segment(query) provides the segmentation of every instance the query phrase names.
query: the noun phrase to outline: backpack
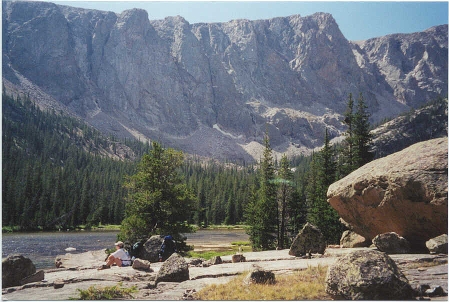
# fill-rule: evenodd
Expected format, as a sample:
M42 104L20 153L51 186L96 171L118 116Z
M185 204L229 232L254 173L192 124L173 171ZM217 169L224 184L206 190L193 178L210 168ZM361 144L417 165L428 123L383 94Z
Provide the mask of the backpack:
M138 257L143 246L143 244L140 240L139 242L137 242L133 245L131 247L129 251L129 254L131 258L133 257L137 258Z

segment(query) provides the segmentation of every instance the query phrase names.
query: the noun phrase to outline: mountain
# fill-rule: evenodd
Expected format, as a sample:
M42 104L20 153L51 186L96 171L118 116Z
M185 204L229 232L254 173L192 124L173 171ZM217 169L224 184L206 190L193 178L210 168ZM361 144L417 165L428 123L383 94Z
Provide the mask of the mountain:
M383 157L402 150L414 144L419 142L448 136L448 106L447 99L439 98L417 109L413 109L395 118L380 125L371 131L373 139L373 144L376 158Z
M138 9L127 10L120 14L62 6L44 2L4 2L2 15L3 83L8 93L24 93L43 107L67 112L81 118L101 131L119 137L135 137L142 140L153 139L186 152L215 158L251 161L260 158L263 134L268 130L273 150L280 153L304 154L323 144L325 126L333 137L338 137L345 129L342 119L349 93L363 93L374 122L400 114L447 93L448 58L447 25L436 26L420 33L392 35L355 42L346 40L331 14L319 13L303 17L296 15L265 20L234 20L226 23L190 24L181 17L168 17L163 20L150 20L146 11Z

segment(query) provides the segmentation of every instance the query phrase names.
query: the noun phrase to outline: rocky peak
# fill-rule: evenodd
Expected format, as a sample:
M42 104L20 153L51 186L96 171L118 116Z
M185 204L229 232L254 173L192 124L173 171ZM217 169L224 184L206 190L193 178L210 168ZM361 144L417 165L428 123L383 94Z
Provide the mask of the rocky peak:
M18 89L45 94L99 129L117 136L131 136L143 139L153 138L188 152L211 157L253 160L262 148L263 133L268 126L272 147L279 153L295 154L306 153L322 144L326 126L334 137L345 131L341 116L345 109L348 94L363 92L374 122L399 113L447 91L447 25L420 33L371 39L358 44L347 42L331 14L318 13L303 17L296 15L265 20L234 20L229 22L190 24L180 16L150 21L145 10L134 9L118 14L60 6L48 3L19 1L3 4L3 77Z

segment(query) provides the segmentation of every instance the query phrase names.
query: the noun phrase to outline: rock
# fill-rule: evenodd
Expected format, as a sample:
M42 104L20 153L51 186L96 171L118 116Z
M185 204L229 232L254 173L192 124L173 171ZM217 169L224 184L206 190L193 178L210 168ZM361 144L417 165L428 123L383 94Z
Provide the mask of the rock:
M406 239L400 236L394 232L388 232L390 233L379 234L373 239L373 243L380 251L385 252L389 254L406 254L411 252L410 243Z
M138 270L151 271L150 265L150 261L137 258L133 260L132 268Z
M427 241L425 246L429 249L430 253L434 253L438 254L440 253L444 254L448 254L448 238L447 234L443 234L443 235L438 236Z
M21 285L21 280L36 273L36 269L35 266L30 259L25 257L21 255L11 255L2 261L2 288Z
M340 240L340 243L341 247L346 248L366 247L370 246L370 242L368 241L362 236L354 232L347 230L345 231L344 231Z
M194 289L186 289L183 295L182 300L198 300L195 298L196 292L196 290Z
M222 264L223 262L223 261L220 256L215 256L213 257L209 260L209 261L211 265L215 265Z
M89 268L94 268L92 267L98 268L102 264L103 264L108 255L106 252L106 248L102 250L98 250L86 252L77 254L67 253L64 255L60 255L56 256L55 261L55 265L60 266L56 268L78 269Z
M437 286L437 287L430 289L430 288L425 291L424 295L431 297L442 296L446 296L448 295L441 286Z
M41 270L37 272L27 277L26 277L20 281L21 286L22 285L30 283L37 282L44 280L44 275L45 275L43 270Z
M413 299L415 293L404 274L399 269L394 261L386 254L382 252L371 250L362 250L353 252L337 259L336 262L329 267L326 279L325 291L334 299L357 300L398 300Z
M243 282L247 285L252 284L273 284L276 282L274 273L270 271L266 271L260 268L258 268L248 273Z
M362 91L376 121L399 113L441 95L447 95L447 24L418 33L380 37L357 43L348 41L341 32L336 21L330 14L318 13L308 16L295 15L264 20L235 20L223 23L207 23L190 24L181 17L169 17L163 20L149 20L148 12L138 9L127 10L119 14L31 1L4 1L4 77L27 92L35 90L48 98L40 102L56 103L78 116L85 117L101 131L131 138L136 131L146 138L160 139L187 153L224 159L231 158L258 160L258 152L262 151L263 131L258 131L268 123L272 148L285 146L298 154L322 146L324 129L328 126L336 137L344 130L341 113L349 92ZM35 29L46 28L45 34ZM211 144L199 144L206 140Z
M203 262L205 262L205 259L201 258L191 258L193 259L188 259L188 265L191 266L202 266Z
M154 263L159 261L159 253L163 242L164 236L157 235L153 235L145 242L142 249L141 248L141 253L138 258L140 258L144 260L147 260Z
M54 289L59 289L64 287L65 283L62 281L55 281L53 284Z
M302 256L307 254L305 253L316 253L323 254L326 248L326 244L323 236L320 230L315 226L307 222L303 228L298 234L294 240L290 248L289 255L295 256L297 257Z
M184 281L189 280L189 270L188 265L184 258L177 253L173 253L162 265L158 273L157 274L155 282L157 283L165 281L166 282L180 282Z
M448 164L447 158L448 150L448 137L418 143L401 151L380 159L375 160L358 169L330 186L327 193L329 203L338 213L342 219L348 223L353 231L369 240L373 239L376 235L389 232L394 232L407 239L413 247L425 248L425 242L429 239L447 232L448 218L448 178L447 174Z
M246 259L243 255L239 254L236 254L232 255L232 263L245 262L246 262Z

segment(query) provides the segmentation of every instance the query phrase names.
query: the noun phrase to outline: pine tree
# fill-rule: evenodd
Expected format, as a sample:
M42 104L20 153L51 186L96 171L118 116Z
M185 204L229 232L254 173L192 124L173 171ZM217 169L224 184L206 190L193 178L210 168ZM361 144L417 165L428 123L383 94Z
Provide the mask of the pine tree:
M289 218L289 205L291 205L292 200L294 196L293 178L293 174L290 168L289 162L286 155L284 154L281 159L277 182L278 184L278 192L277 196L278 200L279 224L278 239L278 248L283 249L290 244L289 242L287 234Z
M354 103L352 93L350 93L348 99L347 108L344 115L344 122L348 127L348 128L345 134L346 137L342 144L343 146L340 152L339 165L338 164L339 170L338 174L342 177L347 175L354 170L355 166L354 159L354 144L355 146L354 137L354 133L353 129L354 125Z
M260 185L257 194L256 200L252 200L248 209L250 217L248 223L250 225L249 230L250 239L254 250L267 250L275 248L278 231L278 210L276 194L275 169L269 140L267 132L264 138L264 147L263 158L261 159L259 171L259 181Z
M308 221L310 222L319 228L328 243L338 243L344 228L339 221L339 217L337 213L327 202L327 192L328 188L336 179L336 165L335 150L330 144L328 132L326 128L325 137L325 144L321 151L313 157L310 171L308 191L308 198L310 206L309 210Z
M370 133L369 113L367 111L367 107L364 101L362 93L361 92L357 101L357 110L354 115L353 124L353 129L354 153L354 164L356 168L358 168L369 162L373 159L373 154L374 153L370 152L372 137Z
M346 132L346 138L343 143L339 155L339 165L338 178L342 178L358 168L372 160L375 155L370 151L372 138L370 131L369 114L362 93L360 93L357 102L356 112L354 114L354 102L352 98L352 94L349 94L349 98L344 121L348 128Z
M158 142L153 142L151 151L143 156L139 164L137 173L129 177L125 185L130 191L126 208L126 217L123 222L119 238L126 240L133 241L157 234L162 235L170 234L181 244L177 247L182 250L184 240L180 233L192 232L192 228L187 222L194 208L195 199L193 194L181 180L178 174L178 170L183 162L183 153L170 148L164 149Z

